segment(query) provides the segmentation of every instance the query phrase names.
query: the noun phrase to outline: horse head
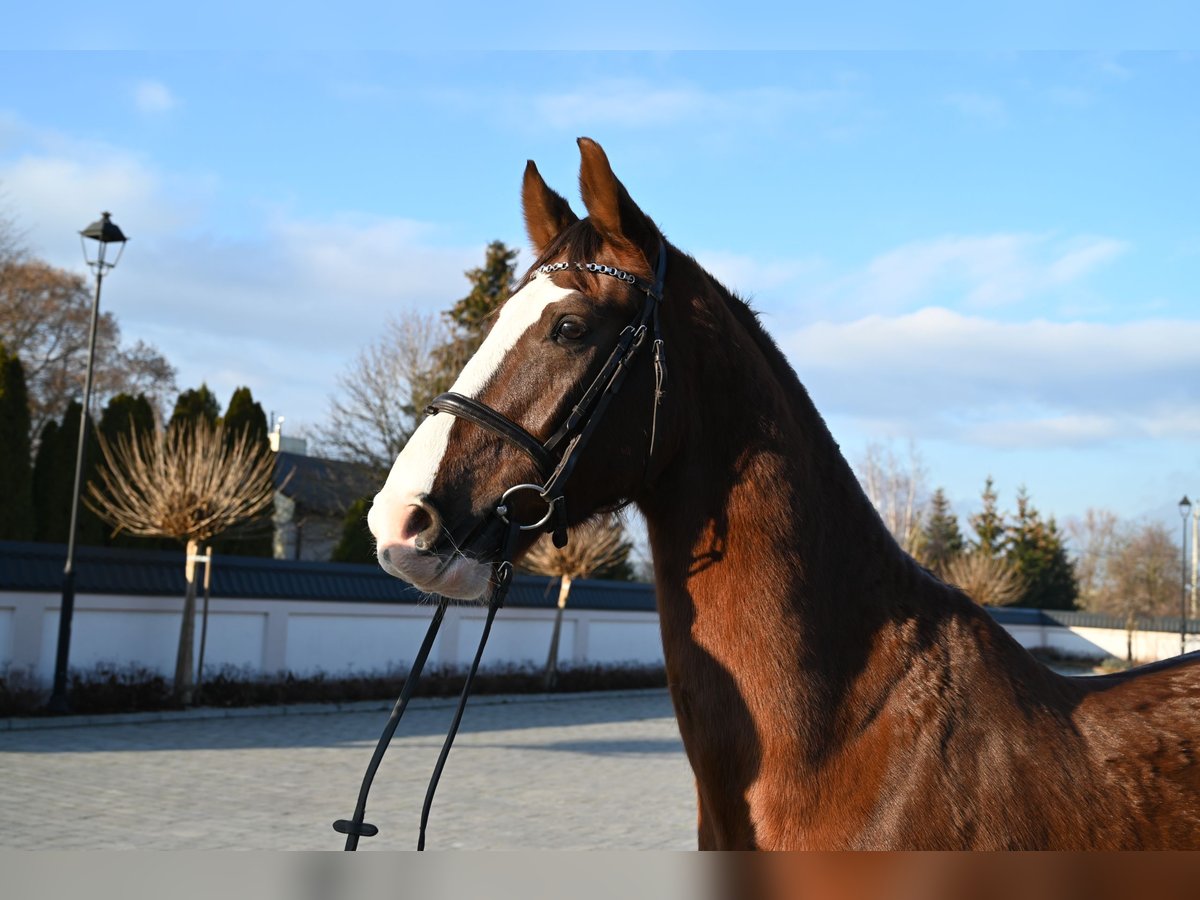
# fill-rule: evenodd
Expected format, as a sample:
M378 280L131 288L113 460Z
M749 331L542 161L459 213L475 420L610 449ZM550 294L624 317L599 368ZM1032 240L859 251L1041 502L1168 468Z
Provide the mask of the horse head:
M529 238L538 258L503 307L477 353L469 360L449 392L438 398L395 462L367 517L382 568L423 590L465 600L482 596L514 522L525 526L510 549L518 557L546 530L564 541L566 530L600 511L619 507L631 501L668 453L670 416L660 405L664 361L659 316L667 249L658 228L637 206L614 174L600 145L582 137L580 185L588 217L579 220L564 198L547 186L531 160L526 168L521 199Z

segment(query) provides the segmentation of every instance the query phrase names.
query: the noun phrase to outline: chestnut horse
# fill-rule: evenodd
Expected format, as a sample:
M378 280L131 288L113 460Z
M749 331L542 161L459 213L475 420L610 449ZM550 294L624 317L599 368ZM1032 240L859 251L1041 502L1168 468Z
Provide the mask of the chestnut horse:
M606 364L624 326L639 322L662 251L666 272L654 335L661 338L670 375L660 396L650 351L631 356L626 380L590 436L565 486L564 526L632 501L648 521L670 693L697 787L700 848L1200 848L1200 655L1191 655L1118 675L1068 679L1044 668L960 590L941 582L899 549L862 490L801 383L751 310L691 258L669 244L617 180L600 145L581 138L581 195L589 216L581 221L528 163L522 200L529 238L540 257L454 385L454 393L492 410L540 443L556 432ZM444 407L418 427L375 500L369 519L383 568L427 591L460 598L483 596L503 539L494 510L513 485L545 482L546 472L510 438ZM544 513L536 492L527 490L506 501L530 524ZM518 555L535 539L532 530L517 543Z

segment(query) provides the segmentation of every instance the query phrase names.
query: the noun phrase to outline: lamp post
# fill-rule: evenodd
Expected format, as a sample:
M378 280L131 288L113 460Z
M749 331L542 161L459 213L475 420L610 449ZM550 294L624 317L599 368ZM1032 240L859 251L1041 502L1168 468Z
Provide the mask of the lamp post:
M1189 616L1194 620L1198 615L1198 591L1200 591L1200 502L1193 506L1192 519L1191 566L1191 597L1189 609Z
M1192 504L1185 494L1179 502L1178 506L1182 522L1182 538L1181 547L1182 563L1181 586L1181 621L1180 625L1181 655L1186 652L1187 608L1187 551L1188 519Z
M74 560L81 481L84 466L97 327L102 282L107 270L113 269L119 261L127 239L119 227L111 221L110 213L103 211L101 218L80 232L81 244L86 262L95 273L96 286L90 324L88 354L72 498L67 554L64 570L53 687L47 710L53 713L68 712L66 685L71 631L75 594L75 577ZM111 260L107 258L110 244L116 244L116 255ZM95 241L95 252L90 254L88 241Z

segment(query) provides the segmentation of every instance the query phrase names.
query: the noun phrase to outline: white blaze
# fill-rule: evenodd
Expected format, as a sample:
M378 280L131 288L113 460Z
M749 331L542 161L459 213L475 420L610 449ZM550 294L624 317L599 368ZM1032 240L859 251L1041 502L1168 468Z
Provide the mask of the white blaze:
M539 274L510 298L502 308L498 320L477 352L469 361L451 388L454 392L476 399L521 337L541 316L546 307L574 293L553 283L548 276ZM376 537L380 537L375 511L385 518L387 504L408 504L431 490L449 442L449 436L455 417L445 413L426 418L418 427L396 460L369 516L369 523Z

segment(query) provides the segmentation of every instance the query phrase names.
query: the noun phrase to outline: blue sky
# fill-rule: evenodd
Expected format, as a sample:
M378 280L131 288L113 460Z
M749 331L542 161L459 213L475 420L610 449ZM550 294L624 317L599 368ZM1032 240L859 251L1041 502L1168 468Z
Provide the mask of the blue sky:
M1008 52L1003 50L794 52L490 52L475 48L415 52L343 51L340 32L305 32L293 45L335 49L286 50L231 32L218 41L171 20L94 35L78 26L30 20L28 48L0 53L0 196L39 256L82 270L75 232L106 208L133 239L104 296L128 337L153 341L179 367L181 387L207 381L223 399L240 383L296 425L321 421L335 377L391 313L442 309L464 292L463 270L478 263L491 238L525 248L517 195L524 161L533 157L550 183L574 198L579 134L599 139L634 197L673 240L756 304L853 462L871 440L915 441L934 485L943 485L962 512L974 507L985 475L995 476L1005 506L1023 482L1042 511L1066 519L1094 505L1175 522L1178 495L1200 493L1200 181L1200 55L1172 51ZM903 47L920 33L897 31L887 43ZM696 31L692 45L715 43L708 25ZM509 22L515 46L531 37ZM1146 43L1131 25L1129 44Z

